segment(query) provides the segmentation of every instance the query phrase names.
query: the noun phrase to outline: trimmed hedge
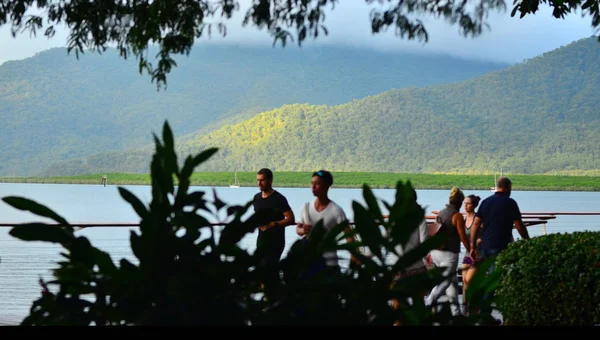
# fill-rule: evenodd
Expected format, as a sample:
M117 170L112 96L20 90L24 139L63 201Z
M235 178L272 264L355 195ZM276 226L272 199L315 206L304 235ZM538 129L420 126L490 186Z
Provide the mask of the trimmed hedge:
M497 304L505 320L505 324L518 325L600 325L600 232L581 232L547 235L513 243L497 257L497 267L503 271L501 281L496 290Z

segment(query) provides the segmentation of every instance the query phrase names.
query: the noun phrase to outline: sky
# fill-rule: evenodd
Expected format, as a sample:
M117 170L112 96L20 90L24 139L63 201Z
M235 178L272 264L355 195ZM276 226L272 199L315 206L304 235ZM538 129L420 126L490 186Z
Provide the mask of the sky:
M458 27L449 25L441 19L424 19L425 26L429 34L429 41L425 43L407 40L394 35L393 30L375 35L371 34L369 18L369 5L360 0L344 0L337 4L334 10L327 15L325 24L329 31L329 36L320 36L316 41L310 40L305 41L304 46L326 45L330 44L352 46L385 50L443 54L472 59L518 63L526 59L531 58L594 34L590 16L582 17L580 13L571 14L562 19L551 17L552 10L546 4L540 4L540 10L534 15L529 15L522 19L517 16L511 18L512 0L507 1L507 12L491 12L488 21L492 29L484 30L483 34L475 38L465 37L459 34ZM0 64L6 61L28 58L41 51L54 47L66 47L68 32L64 26L58 28L55 36L49 40L43 34L43 30L35 37L30 37L27 32L12 38L10 25L5 25L0 28ZM242 0L242 11L227 22L228 32L227 37L213 36L210 40L205 36L196 43L225 43L272 45L273 39L264 31L260 31L254 27L242 27L242 14L248 0ZM299 48L292 43L285 48Z

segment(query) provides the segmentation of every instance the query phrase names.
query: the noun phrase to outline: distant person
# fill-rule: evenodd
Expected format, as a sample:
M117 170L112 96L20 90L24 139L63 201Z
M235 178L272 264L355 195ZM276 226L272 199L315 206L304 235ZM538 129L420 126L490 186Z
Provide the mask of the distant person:
M465 198L463 192L457 187L453 187L449 196L449 202L443 209L438 212L437 218L441 224L440 230L448 236L442 248L430 250L431 260L436 267L440 268L444 268L443 275L447 278L432 289L424 302L428 307L432 306L445 294L449 301L452 314L459 315L460 311L458 297L458 284L457 273L461 241L468 252L470 249L469 241L466 235L464 222L464 218L459 211Z
M476 271L479 254L479 248L481 241L481 228L480 228L476 237L476 242L474 246L475 250L475 256L473 257L468 253L463 257L462 266L463 294L463 305L465 310L465 314L469 314L470 310L466 301L466 292L470 282ZM473 226L475 218L475 210L478 206L481 199L479 196L473 195L469 195L464 199L465 217L465 229L468 241L470 241L473 229Z
M102 177L102 182L103 186L106 186L107 178L106 174L105 176L104 174Z
M395 250L398 254L401 257L418 247L429 238L427 221L424 215L422 220L416 229L412 233L408 239L404 244L398 244L395 248ZM406 267L406 268L395 277L391 285L391 289L401 279L408 277L421 274L427 272L426 257L423 257L415 262ZM417 192L412 188L412 199L416 207L421 208L417 201ZM394 309L399 309L399 304L398 300L394 299L393 304ZM392 263L397 262L400 258L392 254L391 259ZM427 291L422 292L421 298L425 298ZM397 320L396 325L400 324Z
M508 245L513 239L512 232L514 225L522 238L526 239L530 238L527 230L523 223L521 213L518 205L514 199L510 198L512 187L512 183L509 178L503 176L498 179L497 184L497 191L491 196L482 201L475 218L471 233L471 238L470 243L471 247L470 254L472 258L477 256L475 247L477 240L478 231L481 224L485 225L481 233L480 257L482 261L499 254L502 250L506 249ZM491 306L484 305L480 312L491 315ZM489 301L493 296L493 291L484 297L484 301ZM494 271L496 265L492 265L488 270L488 274Z
M328 171L324 170L320 170L312 173L311 188L312 192L315 197L314 201L305 203L301 209L301 211L296 228L297 234L307 240L309 240L311 230L319 221L323 221L323 227L328 231L343 223L348 223L346 215L343 209L335 202L328 197L328 192L333 183L333 175ZM323 252L323 258L310 269L308 275L314 274L323 270L339 271L338 255L335 251ZM349 237L345 241L352 242L355 238ZM349 224L345 229L347 233L350 229ZM350 261L356 261L353 257Z
M419 225L412 233L404 245L398 244L395 249L398 255L402 256L411 251L427 240L429 236L428 231L428 224L424 216ZM410 276L419 274L427 271L426 264L426 256L409 265L397 278L399 279ZM417 192L412 188L412 198L416 206L421 210L421 206L417 202ZM393 255L391 260L396 261L400 259Z
M270 169L264 168L257 171L257 184L260 192L255 195L253 201L253 205L255 213L258 219L259 231L256 247L256 251L260 258L260 265L264 270L269 280L279 280L279 261L285 247L285 227L295 223L295 216L286 198L272 187L273 179L273 174Z

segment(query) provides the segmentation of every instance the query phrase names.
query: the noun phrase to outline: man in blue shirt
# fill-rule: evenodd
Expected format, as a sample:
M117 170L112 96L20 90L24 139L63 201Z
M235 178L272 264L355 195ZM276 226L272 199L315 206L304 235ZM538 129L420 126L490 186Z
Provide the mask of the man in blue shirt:
M482 223L484 226L481 234L480 257L481 261L497 255L503 250L507 248L512 239L513 224L523 239L528 239L530 238L527 230L523 223L520 210L515 200L510 197L512 187L512 183L508 177L500 177L497 182L497 191L491 196L482 201L476 215L472 229L470 243L471 249L470 256L475 259L475 248L477 232ZM491 314L491 307L483 305L480 312ZM489 300L493 295L493 291L484 297L484 300ZM488 275L493 272L495 265L489 267Z

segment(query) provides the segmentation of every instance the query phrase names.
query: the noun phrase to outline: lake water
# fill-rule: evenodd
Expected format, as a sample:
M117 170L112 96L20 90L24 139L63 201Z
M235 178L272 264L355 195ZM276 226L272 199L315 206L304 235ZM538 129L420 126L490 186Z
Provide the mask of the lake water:
M58 254L62 247L36 242L26 242L18 240L8 235L10 227L0 228L0 323L17 323L28 314L32 302L40 296L39 277L48 280L52 279L50 271L61 258ZM22 184L0 183L0 197L20 196L32 199L51 208L72 223L139 223L139 218L129 204L120 197L117 186L48 184ZM522 212L600 212L600 192L572 192L514 191L512 197L518 202ZM94 246L109 252L115 262L123 258L138 263L129 248L129 227L91 228L77 232L88 237ZM555 220L551 220L546 228L546 233L585 231L600 231L600 216L558 216ZM341 189L333 187L330 191L330 197L344 208L349 219L353 221L352 204L354 200L364 205L361 189ZM221 200L229 204L245 204L258 192L257 188L240 188L216 187L216 191ZM443 208L448 199L449 190L418 190L418 201L428 212ZM297 217L303 203L315 199L307 185L307 188L277 188L288 200ZM17 223L46 220L26 212L15 209L0 201L0 223ZM124 186L146 204L151 201L151 188L147 186ZM388 189L375 189L375 196L392 204L395 191ZM242 239L242 246L251 251L255 249L256 233ZM286 250L298 238L293 227L286 229ZM532 225L528 233L533 237L542 235L542 227ZM473 194L478 195L483 199L492 193L488 191L465 191L465 195ZM192 187L190 191L203 191L212 196L212 187ZM515 230L515 240L520 237Z

